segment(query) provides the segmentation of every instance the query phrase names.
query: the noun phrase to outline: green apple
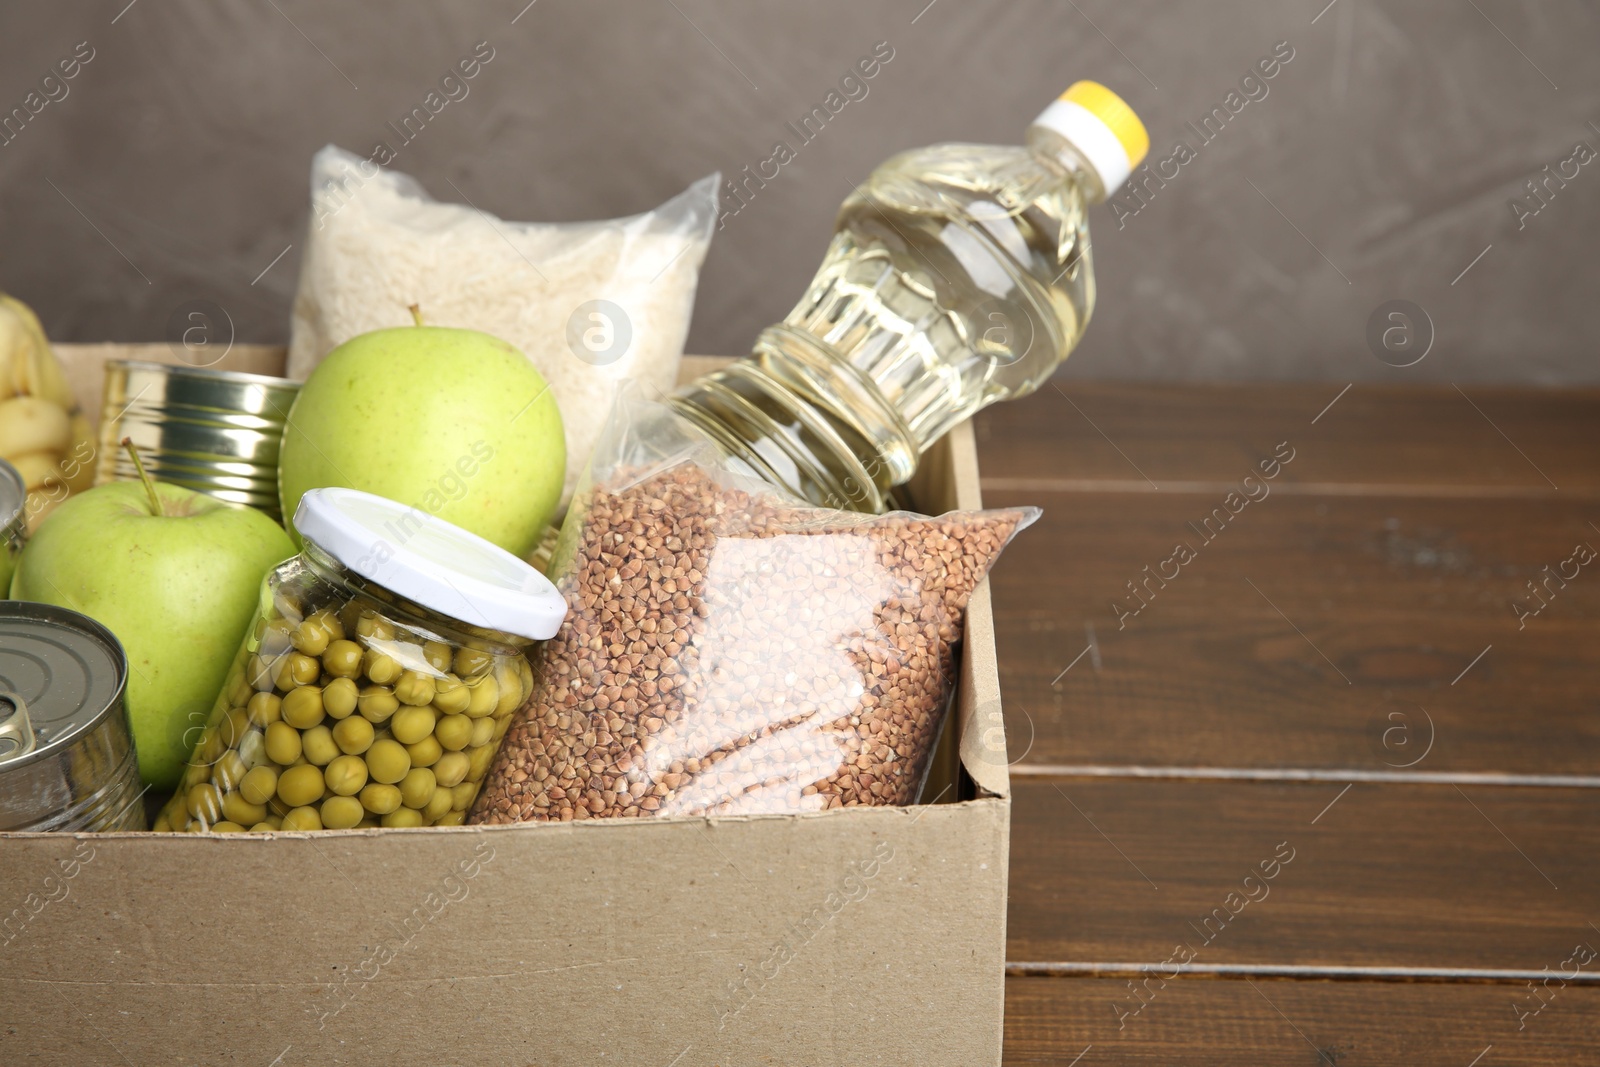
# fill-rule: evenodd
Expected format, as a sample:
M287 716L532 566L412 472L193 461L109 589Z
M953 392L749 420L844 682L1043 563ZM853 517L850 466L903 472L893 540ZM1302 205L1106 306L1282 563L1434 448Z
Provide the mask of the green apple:
M290 411L280 454L279 487L283 515L291 518L302 495L312 488L343 486L377 494L464 528L525 559L536 546L561 495L566 461L564 428L554 398L534 364L514 346L479 331L421 325L362 333L334 349L309 376Z
M19 557L10 592L12 598L60 605L82 612L106 626L121 641L130 664L125 701L143 779L156 787L174 787L191 753L195 726L205 724L256 609L262 580L268 571L295 552L287 533L267 516L175 485L127 481L109 483L69 497L42 525Z

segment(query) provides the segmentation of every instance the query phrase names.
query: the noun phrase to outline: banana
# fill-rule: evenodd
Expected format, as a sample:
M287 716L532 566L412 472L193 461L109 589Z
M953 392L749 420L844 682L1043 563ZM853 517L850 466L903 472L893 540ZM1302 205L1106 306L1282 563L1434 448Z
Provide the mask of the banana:
M58 453L53 452L32 452L9 457L8 461L22 477L26 488L30 491L63 482L64 478L61 470Z
M0 402L0 455L11 457L36 452L54 453L59 459L70 447L72 434L71 419L63 408L47 400L31 395L22 395Z
M95 443L93 429L79 412L75 397L35 313L23 302L0 292L0 455L21 473L28 492L27 511L30 530L72 492L81 491L93 485Z
M23 321L17 315L0 312L0 402L17 395L15 368L23 357L28 341Z
M0 316L13 318L23 343L14 357L13 378L16 393L46 399L69 411L76 409L76 401L37 317L27 305L5 294L0 294Z

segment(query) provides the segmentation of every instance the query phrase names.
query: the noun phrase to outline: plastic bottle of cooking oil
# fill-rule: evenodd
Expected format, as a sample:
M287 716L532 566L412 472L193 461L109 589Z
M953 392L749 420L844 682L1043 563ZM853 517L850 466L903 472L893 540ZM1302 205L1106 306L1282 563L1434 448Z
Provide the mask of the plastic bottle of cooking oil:
M909 480L923 451L951 427L992 402L1025 395L1040 386L1077 344L1088 322L1095 298L1086 210L1119 187L1148 150L1148 135L1129 105L1097 82L1079 81L1048 106L1028 129L1025 147L943 144L902 153L881 164L842 206L826 257L805 295L785 319L762 332L751 356L680 389L673 405L762 477L819 504L878 513L890 505L892 487Z

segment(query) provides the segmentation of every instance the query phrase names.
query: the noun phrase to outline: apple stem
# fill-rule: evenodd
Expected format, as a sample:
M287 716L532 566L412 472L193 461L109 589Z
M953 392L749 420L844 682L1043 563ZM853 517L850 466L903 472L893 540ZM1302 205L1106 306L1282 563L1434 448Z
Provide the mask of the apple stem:
M133 443L129 437L124 437L120 443L130 455L151 502L152 516L165 516L164 508L156 490L154 482L149 476Z
M418 304L409 304L408 308L414 320L414 324L419 327L425 324Z

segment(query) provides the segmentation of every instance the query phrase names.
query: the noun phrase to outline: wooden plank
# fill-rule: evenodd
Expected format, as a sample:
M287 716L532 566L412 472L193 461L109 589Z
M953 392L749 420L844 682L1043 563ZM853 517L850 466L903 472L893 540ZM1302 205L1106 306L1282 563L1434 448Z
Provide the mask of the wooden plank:
M1593 1063L1600 1043L1600 988L1552 986L1548 1001L1534 1001L1526 986L1479 983L1314 982L1182 979L1146 986L1142 997L1118 979L1008 978L1004 1064L1103 1067L1119 1064L1200 1067L1355 1067L1402 1064L1412 1067L1486 1067L1515 1063L1531 1067Z
M988 505L1040 504L1045 516L1011 545L992 578L1012 755L1028 765L1269 767L1401 770L1411 763L1420 772L1600 775L1600 730L1592 711L1600 617L1600 562L1567 563L1580 542L1600 549L1594 505L1561 497L1505 504L1467 499L1269 496L1203 529L1198 524L1223 503L1222 494L1070 494L987 490ZM1538 587L1549 605L1521 620L1512 605L1539 606L1526 583L1544 581L1546 566L1555 575ZM1179 543L1195 554L1188 564L1173 561Z
M1579 940L1600 948L1599 854L1593 846L1600 815L1600 790L1403 785L1266 783L1015 778L1007 960L1014 966L1068 961L1124 970L1164 963L1183 944L1194 954L1189 968L1294 966L1371 973L1371 969L1424 968L1531 974L1557 967Z
M1600 492L1600 390L1511 388L1473 385L1464 388L1355 385L1323 413L1343 388L1338 382L1306 385L1055 383L1022 400L986 410L977 420L980 456L988 489L1064 489L1104 481L1129 491L1152 491L1146 477L1166 490L1181 482L1235 482L1278 443L1287 440L1302 453L1285 480L1310 487L1361 486L1378 491L1404 489L1468 491L1483 495L1540 496L1555 492L1593 496Z

